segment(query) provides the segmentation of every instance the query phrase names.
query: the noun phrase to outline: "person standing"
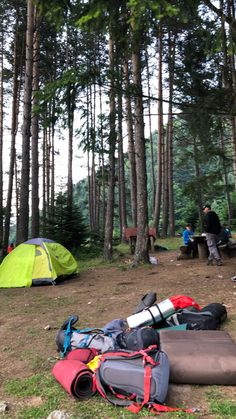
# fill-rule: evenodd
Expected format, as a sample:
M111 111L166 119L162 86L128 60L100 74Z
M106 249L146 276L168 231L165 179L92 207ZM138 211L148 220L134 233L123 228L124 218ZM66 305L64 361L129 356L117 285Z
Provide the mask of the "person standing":
M214 258L216 260L216 264L219 266L223 265L222 264L221 257L217 247L217 236L220 232L221 230L221 226L219 218L217 214L212 209L211 211L211 206L208 204L203 206L203 211L205 215L204 220L204 228L206 235L206 239L209 252L208 260L207 264L212 266Z

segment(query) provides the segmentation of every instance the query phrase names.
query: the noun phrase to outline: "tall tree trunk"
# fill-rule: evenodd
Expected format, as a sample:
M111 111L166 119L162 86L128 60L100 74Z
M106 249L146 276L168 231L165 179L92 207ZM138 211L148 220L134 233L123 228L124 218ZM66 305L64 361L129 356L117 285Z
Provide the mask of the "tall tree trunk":
M120 90L118 94L118 163L119 197L119 202L120 224L120 232L121 240L123 241L125 240L124 233L127 226L126 213L126 203L125 180L124 160L123 145L123 141L122 118L122 84L120 84ZM122 79L122 77L119 78Z
M14 44L13 69L12 68L13 78L12 82L13 90L12 102L11 123L11 140L10 153L9 172L8 181L7 198L5 212L5 223L3 243L3 255L7 255L7 248L9 240L10 230L10 226L12 203L12 198L14 175L14 169L16 158L16 149L15 151L16 136L18 128L19 97L20 93L20 87L18 79L19 71L19 42L18 23L19 17L17 8L16 12L16 16L17 16L15 25ZM17 207L16 210L17 217L18 219L18 214ZM16 185L16 192L17 190L17 183Z
M2 246L3 238L3 120L4 112L3 114L4 100L4 85L3 81L4 81L3 71L4 49L3 50L4 38L4 33L2 28L1 32L0 49L0 243Z
M222 82L220 79L219 88L222 88L222 84L227 89L233 89L233 81L231 76L230 78L231 70L231 62L228 56L228 51L227 38L225 26L225 21L223 15L221 18L221 36L222 40L223 60L224 63L222 71ZM225 196L228 210L228 224L230 227L233 214L233 212L230 195L227 169L224 157L221 160L223 171L223 176L225 192ZM219 121L219 135L220 147L223 155L225 154L224 133L224 120L221 118ZM224 8L224 0L220 0L220 7L222 11ZM229 1L228 3L228 8L230 9ZM234 122L232 117L232 127ZM235 184L236 182L236 176L235 178Z
M124 73L125 87L127 91L126 94L126 106L127 122L128 144L128 151L130 167L130 184L131 204L132 218L133 226L136 227L137 225L137 186L136 167L135 154L134 141L133 122L132 113L131 98L128 92L129 84L130 86L129 79L129 71L128 60L126 59L124 63Z
M109 65L111 77L110 86L110 95L109 102L110 106L109 123L110 132L109 135L109 173L108 186L107 203L106 216L105 229L104 252L104 259L107 261L111 261L113 252L112 240L113 236L113 227L114 205L114 199L115 177L115 155L116 135L115 120L116 122L115 111L116 111L115 106L114 78L114 46L112 36L110 32L109 47Z
M73 170L72 166L73 162L73 140L74 120L75 98L75 87L74 85L70 85L68 86L67 97L67 101L68 123L68 165L67 188L67 204L69 209L72 210L73 194Z
M166 132L166 135L163 135L163 146L162 144L163 153L162 166L163 170L162 175L163 196L162 215L162 228L161 237L166 239L167 235L168 222L169 212L169 201L168 180L168 168L169 164L168 159L168 147L169 149L168 140L168 136Z
M133 44L132 53L133 80L135 91L135 151L136 165L137 187L137 239L134 260L134 266L141 262L149 263L148 240L148 218L147 195L147 186L146 163L146 155L144 131L143 108L142 90L141 69L141 56L140 33L136 34Z
M51 204L50 202L51 214L52 218L54 219L54 213L55 193L55 122L52 120L51 126L52 138L51 158ZM51 109L52 107L52 115L56 114L55 113L55 101L53 98Z
M167 137L168 151L167 149L168 157L168 187L169 203L168 201L169 209L169 233L171 237L175 237L175 220L174 199L173 176L173 108L172 104L173 100L174 71L175 53L175 37L171 34L169 34L169 97L168 120Z
M33 44L34 22L34 7L32 1L28 0L27 3L27 21L26 44L26 63L24 87L24 96L23 117L22 140L22 162L21 177L20 200L20 204L19 221L17 235L17 243L25 242L28 238L29 210L29 180L30 158L30 151L31 107L32 85L33 54Z
M32 191L31 196L32 200L31 205L32 209L31 214L31 237L39 237L39 183L38 179L39 173L38 150L39 130L39 119L38 114L34 112L32 116L32 148L31 152L32 160L31 172L32 180ZM37 105L38 101L36 95L39 88L39 56L40 44L39 33L40 19L36 10L35 23L35 27L33 47L33 103L33 108Z
M95 103L94 105L95 97L95 92L96 91L92 90L92 84L90 87L90 132L91 154L91 189L90 187L91 195L91 222L92 230L95 231L96 229L96 212L97 206L96 185L96 178L95 157Z
M195 175L197 179L201 177L201 173L199 161L198 141L196 137L194 137L193 140L194 142L193 147L193 151L195 170ZM202 210L203 202L203 195L201 186L200 184L197 190L197 203L199 214L200 226L201 231L203 227L203 214Z
M44 230L47 223L46 201L46 133L47 129L46 126L44 126L43 131L43 138L42 157L43 155L42 162L42 220L43 232L44 234ZM46 111L45 109L45 113L44 117L46 121Z
M46 155L45 159L46 167L46 171L45 173L46 177L45 181L46 191L46 216L48 220L51 215L50 210L50 193L51 187L50 183L51 179L50 172L51 174L51 126L50 123L46 131L46 150L45 148ZM51 116L51 104L50 101L48 107L47 112L48 112L47 116L48 118L50 114Z
M161 207L162 187L162 164L163 142L163 100L162 77L162 49L163 51L162 29L161 24L159 29L158 48L158 54L159 52L158 59L158 132L157 155L157 180L155 204L154 219L154 226L156 227L158 235L159 228Z
M151 164L150 168L151 174L152 194L152 206L151 210L153 214L155 207L155 197L156 185L155 178L154 159L153 138L152 132L152 128L151 107L151 95L150 80L149 61L148 52L148 48L146 45L145 56L145 62L147 73L147 81L148 101L148 116L149 134L150 148L151 160Z
M225 157L221 158L221 162L223 174L224 188L225 197L228 211L228 225L230 226L232 221L233 211L231 202L229 184L228 179L227 168L225 162ZM222 152L223 157L225 153L224 137L224 133L222 121L221 119L220 124L220 148Z
M234 175L235 189L236 187L236 65L235 61L236 49L236 34L235 11L235 2L231 0L227 0L227 10L230 21L234 21L234 29L231 24L229 27L229 37L230 45L232 50L229 56L231 77L231 85L233 102L232 111L232 116L231 120L232 132L233 156L233 163Z
M91 134L90 119L89 117L90 113L91 93L91 88L90 90L87 86L86 93L86 98L87 96L86 103L86 136L87 136L86 140L87 160L87 169L88 189L88 193L89 213L89 221L90 231L94 230L93 229L93 208L92 193L91 176L90 159L90 155L91 143L90 138L91 140Z
M104 144L103 115L102 94L101 86L99 86L99 96L100 116L101 116L100 121L100 139L101 145L100 149L101 149L100 155L101 163L101 192L101 201L102 206L101 211L101 230L104 236L105 223L106 205L105 183L105 179L104 160Z

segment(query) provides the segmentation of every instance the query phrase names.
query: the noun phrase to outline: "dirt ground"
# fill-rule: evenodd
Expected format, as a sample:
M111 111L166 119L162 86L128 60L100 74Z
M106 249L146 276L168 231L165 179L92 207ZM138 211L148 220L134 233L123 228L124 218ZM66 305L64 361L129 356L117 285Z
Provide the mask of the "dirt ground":
M56 286L33 287L28 289L0 289L0 305L1 309L0 326L0 401L4 400L12 405L15 401L7 395L4 386L6 382L12 378L18 378L27 377L38 371L50 371L53 358L58 356L55 343L55 333L70 313L79 315L78 327L101 327L111 320L117 318L125 318L130 315L139 302L142 296L151 291L156 291L158 302L173 295L180 294L192 297L198 304L202 306L215 302L224 303L228 313L228 319L221 329L228 331L236 342L236 284L231 279L236 273L236 258L225 259L223 266L206 266L206 261L198 259L177 261L177 251L155 252L159 264L130 269L130 256L125 257L119 267L93 268L80 274L79 277L67 280ZM206 386L185 386L171 385L168 400L170 405L185 405L189 407L196 406L201 409L200 417L211 418L217 417L207 413L209 401L206 393L212 390ZM222 387L217 388L220 394L228 400L236 402L236 387Z

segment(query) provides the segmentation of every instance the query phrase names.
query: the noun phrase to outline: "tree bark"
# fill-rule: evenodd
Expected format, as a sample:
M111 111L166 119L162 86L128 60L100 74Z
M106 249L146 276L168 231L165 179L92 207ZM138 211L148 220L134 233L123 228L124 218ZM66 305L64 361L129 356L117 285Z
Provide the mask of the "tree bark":
M33 57L33 44L34 22L34 7L32 1L28 0L27 3L27 21L26 44L26 64L24 86L24 94L22 140L22 161L21 176L20 199L19 221L17 235L17 243L25 242L28 238L29 208L29 180L30 158L31 114L32 81Z
M109 139L109 173L108 186L107 203L106 216L105 229L104 252L104 258L107 262L112 260L113 248L112 242L113 236L113 227L114 205L114 199L115 177L115 153L116 137L115 120L116 122L115 113L115 103L114 80L114 49L113 40L110 32L109 47L109 64L111 77L110 86L110 95L109 102L110 106L109 123L110 128Z
M173 98L174 73L175 51L175 39L174 35L170 33L169 36L169 98L168 117L167 134L168 142L167 140L168 147L167 151L168 155L168 169L167 173L168 179L168 192L169 200L168 204L169 210L169 233L171 237L175 237L175 220L174 199L173 176L173 108L172 104Z
M39 237L39 179L38 181L39 173L38 150L39 128L39 119L38 114L34 112L32 116L32 137L31 141L32 145L32 149L31 153L32 159L31 171L32 183L32 191L31 196L32 200L31 205L32 208L31 213L31 237ZM35 28L33 46L33 107L37 105L38 101L36 95L39 88L39 56L40 44L39 31L40 19L36 10L35 21Z
M125 235L125 228L127 227L126 210L126 202L125 179L124 160L123 145L123 141L122 118L122 83L120 83L120 89L118 95L118 173L119 195L119 202L120 224L120 233L121 241L125 240L124 233ZM122 79L121 75L119 79Z
M157 155L157 170L156 195L155 202L154 221L154 225L156 228L157 234L159 234L159 228L161 207L162 189L162 171L163 173L162 165L163 143L163 100L162 77L162 53L163 47L162 42L163 44L162 37L162 29L161 25L159 29L158 48L158 54L159 52L158 61L158 70L159 74L158 79L158 132Z
M149 263L148 240L148 218L147 195L147 186L146 163L145 139L144 132L143 107L141 73L140 34L136 33L135 42L133 42L132 54L133 76L133 82L135 89L135 151L136 165L137 187L137 239L134 260L134 266L141 262Z
M67 102L68 124L68 165L67 188L67 204L69 209L72 209L73 195L73 169L72 165L73 161L73 142L74 120L75 98L75 86L70 84L67 89Z
M151 107L151 101L150 96L151 98L150 78L149 63L148 51L148 47L146 45L145 56L145 62L147 73L147 82L148 102L148 115L149 133L150 149L151 161L150 172L151 170L150 177L151 175L152 193L152 206L151 210L153 214L155 207L155 198L156 184L155 180L154 159L153 141L152 128Z
M3 255L7 255L7 248L9 240L10 230L11 213L12 205L12 198L14 175L14 170L16 159L16 149L15 151L16 136L18 128L19 97L20 88L20 84L18 79L19 71L19 44L18 21L19 17L17 8L16 13L16 18L14 40L13 66L12 70L13 76L12 84L13 88L12 102L11 123L11 140L10 153L9 172L8 181L7 198L5 212L5 221L3 243Z
M4 32L2 27L1 33L0 58L0 243L2 246L3 240L3 125L4 115L3 111L4 103L4 87L3 82L4 78L3 74L4 64L3 66L4 54L3 46L4 42Z
M168 142L168 138L167 131L165 137L163 134L163 143L162 147L163 151L162 168L163 168L162 175L162 181L163 189L162 196L163 194L162 214L162 226L161 237L166 239L167 235L168 222L169 212L169 200L168 179L168 169L169 165L168 158L168 149L169 147Z
M132 113L131 98L128 92L129 84L129 73L128 60L126 59L124 63L124 76L126 92L125 101L126 99L126 115L127 113L126 119L127 123L128 143L128 152L130 168L130 190L131 200L132 222L134 227L138 226L137 225L137 186L136 167L135 154L134 141L133 122Z

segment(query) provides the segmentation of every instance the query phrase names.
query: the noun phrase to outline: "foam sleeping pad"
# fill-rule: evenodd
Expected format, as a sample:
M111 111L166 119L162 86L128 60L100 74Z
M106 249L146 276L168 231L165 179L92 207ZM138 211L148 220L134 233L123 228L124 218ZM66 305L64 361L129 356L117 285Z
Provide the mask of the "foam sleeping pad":
M170 367L170 382L174 383L191 384L220 385L236 385L236 345L228 333L224 331L206 330L195 330L177 331L173 330L169 331L167 330L159 330L160 338L160 347L168 356Z

